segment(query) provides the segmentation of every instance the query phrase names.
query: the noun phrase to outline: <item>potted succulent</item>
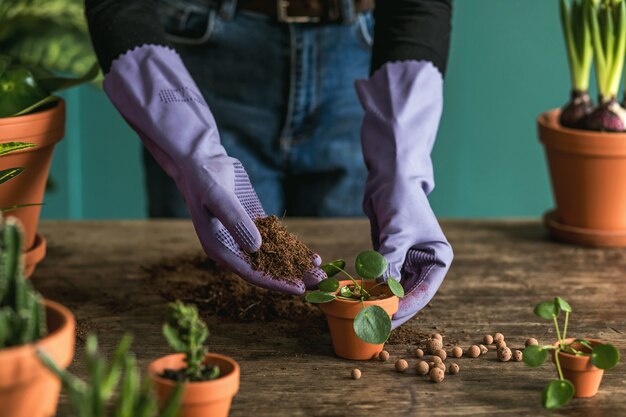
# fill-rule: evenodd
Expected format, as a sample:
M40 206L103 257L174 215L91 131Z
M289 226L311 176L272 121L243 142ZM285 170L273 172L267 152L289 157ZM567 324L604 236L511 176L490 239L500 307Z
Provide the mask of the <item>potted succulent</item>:
M561 0L561 17L572 83L572 100L561 110L551 110L540 115L537 122L540 140L544 146L550 173L556 209L544 214L544 222L552 235L557 239L573 243L598 246L626 246L626 131L626 112L617 99L626 51L626 6L624 0ZM596 80L599 94L597 106L593 105L587 93L592 60L595 64Z
M98 71L83 15L82 0L5 0L0 6L0 210L11 210L11 214L20 219L25 231L26 266L25 275L30 277L35 266L45 255L45 239L36 234L41 207L54 146L64 135L65 123L65 102L53 93L91 80L97 76ZM77 79L57 77L55 73L86 74Z
M0 217L0 408L2 416L21 417L49 417L55 414L61 383L39 361L36 353L37 349L43 350L61 367L67 367L73 358L75 333L75 320L71 312L60 304L42 298L32 287L31 283L24 278L22 260L23 233L17 219L9 217L4 223Z
M195 417L199 416L226 417L229 412L232 399L239 390L240 370L238 363L231 358L223 355L208 352L205 342L209 335L208 327L200 318L195 305L187 305L179 301L169 304L166 320L163 326L163 334L168 344L176 353L159 358L149 365L148 372L155 385L160 404L163 408L167 400L178 384L182 383L183 391L179 417Z
M129 349L133 338L129 335L125 335L121 340L115 352L113 360L110 364L100 353L98 349L98 341L96 335L88 335L85 348L88 380L84 381L67 371L58 367L57 363L42 349L37 352L41 361L62 383L73 411L72 417L176 417L179 408L180 396L182 391L180 386L175 389L166 406L159 412L153 389L149 379L141 377L136 361L135 355ZM115 404L111 404L111 398L115 398ZM106 412L112 409L112 413Z
M572 311L571 305L560 296L554 299L540 303L534 309L535 315L544 319L553 321L558 340L552 344L543 346L537 345L530 345L525 348L523 354L523 359L526 364L532 367L540 366L545 362L550 352L558 374L558 379L552 381L544 388L542 396L542 405L547 408L558 408L564 406L574 397L592 397L597 393L603 374L604 370L613 368L620 361L620 354L616 347L611 344L590 338L567 338L567 330L569 319L569 315ZM563 326L561 330L557 319L562 311L565 315Z
M366 360L374 358L380 353L391 332L391 317L398 309L399 301L404 295L404 289L393 277L384 282L375 282L387 268L387 262L380 253L369 250L359 253L355 261L356 279L344 269L346 264L344 260L336 260L321 266L329 277L319 283L318 291L308 292L305 298L308 302L319 304L321 309L326 315L335 353L340 357L356 360ZM346 276L347 280L339 280L334 278L339 272Z

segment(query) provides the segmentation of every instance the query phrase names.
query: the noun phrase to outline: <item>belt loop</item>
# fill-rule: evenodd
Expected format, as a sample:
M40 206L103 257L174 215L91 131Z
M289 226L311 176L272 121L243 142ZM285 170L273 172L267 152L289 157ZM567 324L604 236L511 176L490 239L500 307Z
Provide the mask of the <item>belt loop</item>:
M220 6L219 13L220 17L224 20L232 20L235 14L237 7L237 0L222 0Z
M354 0L341 0L341 2L342 21L347 24L353 22L355 18L355 13ZM387 0L390 1L392 0Z

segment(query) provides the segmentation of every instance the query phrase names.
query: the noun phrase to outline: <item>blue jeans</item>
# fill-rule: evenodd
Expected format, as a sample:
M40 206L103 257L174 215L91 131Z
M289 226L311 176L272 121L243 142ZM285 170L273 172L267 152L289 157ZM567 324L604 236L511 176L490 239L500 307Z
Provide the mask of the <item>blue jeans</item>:
M204 96L216 120L222 143L229 155L240 160L246 169L267 214L298 216L363 216L361 205L367 171L363 161L360 142L360 129L363 113L353 86L355 79L368 77L370 63L373 24L371 12L354 16L353 23L321 25L280 24L263 15L242 11L234 12L234 2L227 0L218 11L210 6L179 0L161 1L161 16L173 43ZM160 168L146 151L144 159L151 217L186 217L186 208L173 182Z

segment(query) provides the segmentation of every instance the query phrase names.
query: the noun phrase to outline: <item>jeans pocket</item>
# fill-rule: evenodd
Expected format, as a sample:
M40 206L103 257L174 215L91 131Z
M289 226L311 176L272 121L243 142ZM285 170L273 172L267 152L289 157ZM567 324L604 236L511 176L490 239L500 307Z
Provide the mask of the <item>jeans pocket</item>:
M356 17L354 23L357 38L362 47L368 50L371 50L373 44L374 38L374 17L372 11L366 11L368 12L359 13Z
M184 45L193 45L198 46L206 44L215 40L220 25L220 21L217 9L203 2L197 2L186 0L158 0L158 13L162 24L166 33L168 40L175 44Z

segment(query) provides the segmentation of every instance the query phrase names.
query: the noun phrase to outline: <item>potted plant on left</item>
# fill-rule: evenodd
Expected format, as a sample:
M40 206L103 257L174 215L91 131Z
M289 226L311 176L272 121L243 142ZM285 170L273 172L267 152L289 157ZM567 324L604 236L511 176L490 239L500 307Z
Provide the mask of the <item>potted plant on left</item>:
M60 381L41 364L35 352L39 349L44 350L61 367L66 368L73 358L75 334L75 318L69 310L56 302L45 300L32 288L32 284L24 278L22 260L23 233L17 219L9 217L4 223L0 215L0 414L4 416L17 417L49 417L55 415L61 386Z

